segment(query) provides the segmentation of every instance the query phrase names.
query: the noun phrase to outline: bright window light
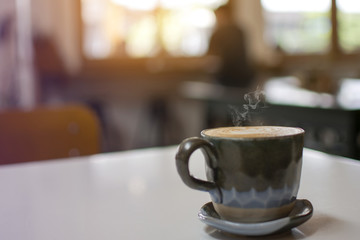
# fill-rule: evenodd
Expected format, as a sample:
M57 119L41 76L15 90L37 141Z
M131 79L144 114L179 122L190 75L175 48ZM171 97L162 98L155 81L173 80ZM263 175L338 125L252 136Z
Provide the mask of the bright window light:
M158 3L158 0L112 0L113 3L123 6L129 9L136 10L150 11L155 9Z
M217 7L228 2L228 0L81 0L82 4L82 18L84 26L84 52L87 57L92 58L123 57L152 57L164 51L173 56L200 56L206 53L209 39L216 22L213 10Z
M344 52L349 52L347 53L356 52L360 52L360 44L359 40L360 36L360 1L341 0L337 0L338 13L337 17L338 25L338 30L339 40L340 46Z
M129 54L134 57L144 57L152 55L156 46L156 24L155 20L153 16L149 16L144 18L140 21L133 27L129 33L128 38L128 44L126 45L126 49Z
M331 5L331 1L327 0L302 0L298 1L288 0L261 0L262 4L266 11L273 12L322 12L327 11L329 10ZM352 2L354 1L352 0L348 0Z
M160 4L163 8L172 9L186 8L189 7L196 5L199 6L203 6L211 8L216 8L226 3L228 1L226 0L160 0Z
M187 12L186 15L183 16L183 20L185 21L187 25L193 25L200 28L206 28L215 25L215 20L216 22L215 15L211 10L203 8L198 8L200 9L194 9L190 11Z
M337 0L337 6L340 11L347 13L360 13L360 1L348 0Z
M265 27L265 38L268 42L268 43L276 48L291 54L314 53L321 53L326 52L330 45L331 27L330 14L331 0L303 0L299 1L279 0L263 0L261 1L264 11Z

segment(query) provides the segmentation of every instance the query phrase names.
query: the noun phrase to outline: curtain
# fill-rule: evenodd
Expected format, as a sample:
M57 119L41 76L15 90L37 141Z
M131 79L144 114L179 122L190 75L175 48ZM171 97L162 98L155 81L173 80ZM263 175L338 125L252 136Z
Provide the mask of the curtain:
M32 58L32 49L30 11L29 0L9 0L5 1L0 1L0 109L20 107L21 108L28 108L33 106L36 101L36 97L34 72Z

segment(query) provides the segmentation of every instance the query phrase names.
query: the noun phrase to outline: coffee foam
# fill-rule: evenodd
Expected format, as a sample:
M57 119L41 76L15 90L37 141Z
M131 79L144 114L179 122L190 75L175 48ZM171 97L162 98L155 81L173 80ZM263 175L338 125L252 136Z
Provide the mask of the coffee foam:
M299 128L284 127L272 126L248 126L246 127L227 127L217 128L205 130L203 132L204 135L215 137L220 137L241 138L256 138L271 137L288 136L302 133L304 131Z

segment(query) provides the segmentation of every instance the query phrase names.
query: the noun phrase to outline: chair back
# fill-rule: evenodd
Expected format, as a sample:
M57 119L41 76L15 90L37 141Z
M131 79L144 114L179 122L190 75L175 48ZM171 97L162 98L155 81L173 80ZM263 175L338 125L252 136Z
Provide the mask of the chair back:
M69 105L58 107L44 107L33 109L29 111L13 110L12 111L0 112L0 164L4 164L24 162L52 159L95 154L100 152L100 127L97 119L93 112L86 107L81 105Z

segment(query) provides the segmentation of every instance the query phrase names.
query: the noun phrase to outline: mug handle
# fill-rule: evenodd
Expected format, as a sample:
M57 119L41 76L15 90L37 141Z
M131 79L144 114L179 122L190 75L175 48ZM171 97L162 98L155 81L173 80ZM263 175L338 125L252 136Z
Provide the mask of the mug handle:
M191 137L193 138L188 138L183 141L179 146L178 151L176 155L176 165L178 173L185 184L189 187L196 190L205 191L209 191L217 189L216 183L198 179L194 177L190 174L189 165L189 161L190 157L194 151L201 148L204 150L203 153L208 166L212 169L216 168L216 151L214 145L210 142L204 139L197 137Z

